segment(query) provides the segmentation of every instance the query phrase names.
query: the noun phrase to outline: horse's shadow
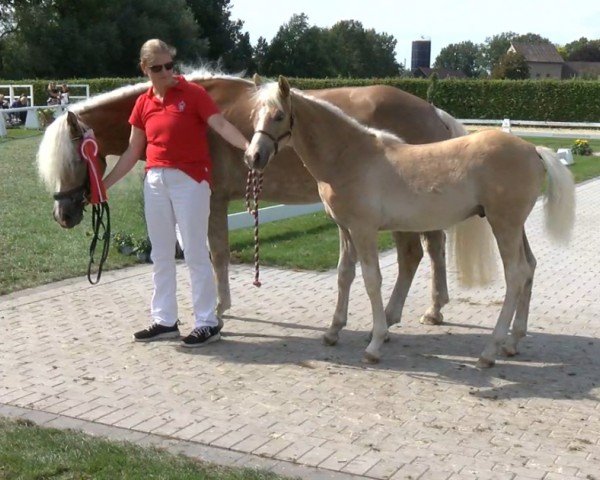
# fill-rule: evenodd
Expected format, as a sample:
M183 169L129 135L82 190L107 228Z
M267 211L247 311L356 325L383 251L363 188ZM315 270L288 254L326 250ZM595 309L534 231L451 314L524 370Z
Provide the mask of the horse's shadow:
M521 353L513 358L499 357L495 367L485 370L476 369L475 364L490 335L483 327L458 324L445 324L456 329L465 329L464 333L450 333L446 330L440 333L405 334L400 325L390 328L390 340L382 349L382 362L376 365L366 365L361 362L362 353L367 346L368 332L344 329L336 346L324 346L321 337L326 329L291 323L268 321L256 318L228 316L226 320L223 341L206 349L181 349L187 354L217 356L228 362L274 365L284 363L306 368L320 368L321 361L333 367L395 372L413 376L424 381L453 383L469 386L471 396L492 400L524 398L579 399L599 399L593 389L600 387L600 340L589 337L532 332L520 344ZM301 331L305 334L266 334L267 329L256 326L270 324L276 330ZM227 332L227 321L244 322L235 332Z

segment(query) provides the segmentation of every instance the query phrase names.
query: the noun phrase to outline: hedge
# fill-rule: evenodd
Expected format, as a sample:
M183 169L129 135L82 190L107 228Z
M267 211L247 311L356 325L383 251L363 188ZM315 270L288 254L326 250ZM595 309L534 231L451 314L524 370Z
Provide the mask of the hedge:
M553 121L600 122L600 81L568 80L517 80L459 80L447 79L438 81L432 95L433 103L457 118L484 119L500 119ZM314 89L381 84L391 85L425 99L430 80L394 77L373 79L312 79L294 78L290 79L293 86L303 89ZM91 94L96 94L117 88L121 86L145 81L141 78L101 78L97 79L67 79L66 84L89 84ZM33 84L36 104L43 105L47 96L48 80L22 80L19 84ZM3 85L15 82L0 80Z

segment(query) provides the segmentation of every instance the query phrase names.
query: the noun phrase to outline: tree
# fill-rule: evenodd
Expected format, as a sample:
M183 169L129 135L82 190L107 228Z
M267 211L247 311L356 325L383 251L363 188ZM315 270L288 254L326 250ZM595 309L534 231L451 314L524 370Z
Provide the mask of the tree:
M324 31L317 27L311 27L308 23L308 17L302 13L293 15L289 22L280 27L276 35L270 45L264 60L264 74L274 76L280 74L299 77L320 77L327 76L332 72L328 52L326 48L327 43Z
M206 47L198 37L198 27L184 0L173 0L167 4L161 0L25 0L11 2L1 1L3 7L10 3L14 20L13 29L2 38L3 68L0 75L6 78L40 77L55 78L115 76L133 76L139 74L138 63L139 48L146 39L158 37L175 46L179 52L179 59L190 61L204 52ZM94 21L90 22L90 12L94 12Z
M600 40L589 40L585 37L581 37L580 39L567 44L563 47L566 55L565 59L571 61L583 61L600 62Z
M434 68L440 68L461 71L471 78L479 77L483 72L480 48L470 41L466 41L455 44L451 44L443 48L434 63Z
M207 56L209 60L222 63L224 69L237 71L251 67L252 51L248 36L243 31L243 24L242 20L232 21L231 16L231 0L185 0L191 11L200 29L200 37L208 42L208 51Z
M381 77L398 75L400 67L396 61L394 50L397 42L393 37L384 33L379 35L374 29L365 30L360 22L353 20L346 20L336 23L328 32L331 52L337 52L331 59L336 75L346 77Z
M530 74L529 66L526 61L525 57L520 54L511 52L503 55L499 60L492 73L492 78L503 79L528 79Z
M253 51L253 62L256 68L256 72L264 75L265 69L265 60L267 56L269 48L269 45L267 41L264 37L260 36L255 47Z

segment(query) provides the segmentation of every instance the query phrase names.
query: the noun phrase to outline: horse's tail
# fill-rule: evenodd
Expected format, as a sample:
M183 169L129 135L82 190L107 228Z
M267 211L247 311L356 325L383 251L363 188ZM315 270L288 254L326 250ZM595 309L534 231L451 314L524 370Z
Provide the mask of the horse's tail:
M472 216L462 222L451 227L447 232L450 245L449 250L459 282L463 287L471 287L489 284L496 278L498 270L495 239L490 226L486 219L478 216Z
M565 243L569 241L573 229L575 218L575 190L573 176L566 166L562 164L557 155L551 150L545 147L536 147L536 150L543 163L547 173L548 179L548 183L544 203L545 221L546 229L552 238L558 242Z
M437 115L448 129L450 131L451 137L449 138L453 138L467 135L468 133L464 126L460 122L443 110L434 106Z
M495 251L495 240L491 228L486 220L478 216L473 216L458 224L451 227L447 232L450 246L449 251L461 285L468 287L489 284L497 275L497 261ZM440 119L448 129L452 138L468 135L468 132L461 123L442 109L435 107L436 113Z

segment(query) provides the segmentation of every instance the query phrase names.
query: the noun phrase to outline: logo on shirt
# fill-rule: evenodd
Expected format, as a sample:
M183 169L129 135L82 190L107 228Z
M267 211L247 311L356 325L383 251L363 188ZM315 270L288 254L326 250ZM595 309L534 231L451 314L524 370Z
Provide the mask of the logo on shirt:
M178 107L178 109L181 113L182 112L185 110L186 104L183 100L179 102Z

